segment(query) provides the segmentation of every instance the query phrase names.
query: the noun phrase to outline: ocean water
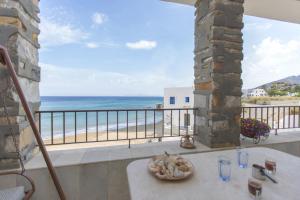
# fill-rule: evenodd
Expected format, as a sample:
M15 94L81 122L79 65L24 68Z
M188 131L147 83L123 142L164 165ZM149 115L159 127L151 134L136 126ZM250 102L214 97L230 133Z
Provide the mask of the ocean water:
M156 104L163 104L163 97L57 97L43 96L41 99L41 111L72 111L65 113L65 129L66 135L72 135L75 131L75 123L76 125L76 133L95 132L98 124L98 131L105 131L107 128L107 124L109 131L117 129L117 112L109 112L107 121L107 112L103 112L100 110L135 109L155 108ZM46 139L50 137L53 130L54 137L60 137L63 132L63 112L53 113L53 127L51 124L51 113L42 113L41 118L41 131L42 137ZM139 125L145 124L145 112L138 112L136 118L136 112L134 111L128 113L128 125L131 126ZM125 128L127 124L127 112L118 112L118 128ZM146 112L146 123L150 124L154 123L154 112ZM77 112L76 117L76 124L75 121L75 114L72 110L99 110L99 112ZM162 117L161 113L157 112L155 114L155 123L161 121Z

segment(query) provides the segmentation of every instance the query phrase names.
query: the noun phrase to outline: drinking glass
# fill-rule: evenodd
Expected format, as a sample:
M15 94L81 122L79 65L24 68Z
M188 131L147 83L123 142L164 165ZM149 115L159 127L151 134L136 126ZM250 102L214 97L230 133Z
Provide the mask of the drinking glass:
M219 156L218 158L218 162L219 176L221 180L226 182L230 181L231 175L231 160L228 158L224 156Z
M249 155L247 151L243 150L237 150L237 155L238 163L239 167L243 168L247 168L248 166L248 161Z

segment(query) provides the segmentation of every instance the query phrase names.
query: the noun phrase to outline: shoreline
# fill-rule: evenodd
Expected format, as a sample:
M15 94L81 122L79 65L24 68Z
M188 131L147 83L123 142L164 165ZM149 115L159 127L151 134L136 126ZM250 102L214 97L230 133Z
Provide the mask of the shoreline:
M155 124L155 139L154 136L154 124L141 125L135 126L129 126L127 134L127 127L119 129L118 134L116 130L112 130L108 132L108 136L106 131L99 131L97 136L97 132L79 133L76 136L76 143L75 142L75 134L65 136L65 144L63 144L63 137L53 137L53 144L51 144L51 138L43 139L44 143L52 146L58 145L75 144L81 145L79 144L94 143L98 143L97 147L98 146L107 146L127 144L129 143L128 140L131 140L131 144L140 144L145 143L152 142L152 140L158 140L157 137L162 136L163 130L163 125L162 121ZM178 127L172 127L172 137L179 137L179 132ZM164 127L164 137L171 136L171 132L169 128ZM186 130L180 130L181 135L185 134ZM144 133L146 128L146 134ZM97 140L98 137L98 141Z

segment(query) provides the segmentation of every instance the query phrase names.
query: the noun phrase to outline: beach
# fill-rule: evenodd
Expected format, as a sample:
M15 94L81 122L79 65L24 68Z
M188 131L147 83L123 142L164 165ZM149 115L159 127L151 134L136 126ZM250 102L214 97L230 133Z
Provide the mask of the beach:
M129 139L131 144L138 144L158 141L159 137L164 136L164 140L174 140L179 134L184 135L186 130L179 130L175 123L171 130L171 126L167 124L163 124L163 117L162 112L156 111L157 112L149 111L146 114L144 110L136 112L134 109L142 109L155 108L157 104L163 104L163 97L42 97L41 111L54 111L51 118L51 112L41 113L41 131L42 137L48 149L52 148L62 148L61 146L76 146L76 148L87 146L101 146L124 145L129 145ZM118 111L118 117L116 110L132 109L133 111L126 112L124 111ZM67 111L64 115L61 111ZM88 112L79 112L83 110ZM69 144L67 145L58 145L60 144ZM171 136L175 137L166 139ZM105 110L109 110L108 114ZM75 111L77 111L75 118Z
M171 136L171 131L170 127L165 127L163 132L163 126L162 122L160 122L155 124L155 134L154 131L154 124L147 124L147 126L143 125L138 125L137 128L133 126L128 127L128 133L126 128L122 128L117 132L116 130L112 130L107 133L103 131L96 133L97 132L80 133L76 135L76 143L77 141L76 147L104 146L121 145L129 145L129 139L131 144L139 144L153 142L157 142L159 137L163 135L165 137L169 137L168 140L172 140L177 139L178 141L179 133L178 127L172 126L172 139ZM75 142L75 134L65 136L65 143L70 143L70 145ZM57 137L53 139L53 144L58 144L54 146L56 146L64 142L62 137ZM51 139L45 139L44 142L46 144L51 144ZM180 130L180 135L186 134L186 130ZM192 134L192 130L188 130L189 134ZM144 132L146 128L146 133Z

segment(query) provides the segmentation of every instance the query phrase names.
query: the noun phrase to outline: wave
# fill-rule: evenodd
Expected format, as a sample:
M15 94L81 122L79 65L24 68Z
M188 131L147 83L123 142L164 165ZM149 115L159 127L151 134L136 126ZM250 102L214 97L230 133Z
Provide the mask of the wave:
M109 124L107 129L107 125L102 125L98 126L98 132L109 131L115 131L118 129L123 129L127 127L127 123L119 123L118 125L116 124ZM145 125L145 122L143 121L138 121L137 125L136 122L129 122L128 124L128 128L132 128L132 127ZM42 137L44 140L51 139L51 131L43 131L42 136ZM91 126L87 128L88 133L96 133L97 131L97 126ZM76 130L76 134L82 134L86 133L86 128L84 127ZM59 138L63 137L64 134L62 133L54 133L58 130L54 131L53 138ZM65 136L70 136L74 135L75 137L75 130L70 130L72 131L66 131ZM147 121L146 125L152 125L154 124L154 120L151 120ZM156 120L156 123L158 123L162 121L163 120Z

